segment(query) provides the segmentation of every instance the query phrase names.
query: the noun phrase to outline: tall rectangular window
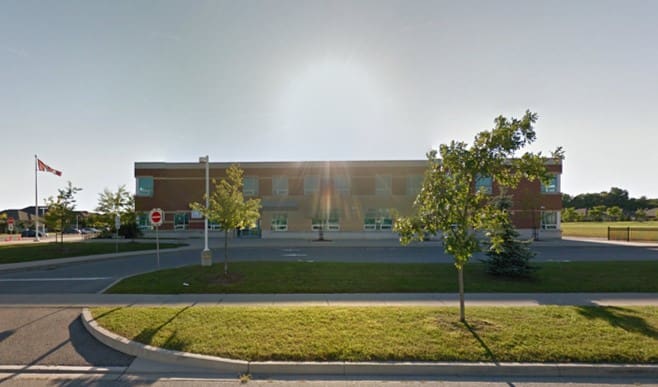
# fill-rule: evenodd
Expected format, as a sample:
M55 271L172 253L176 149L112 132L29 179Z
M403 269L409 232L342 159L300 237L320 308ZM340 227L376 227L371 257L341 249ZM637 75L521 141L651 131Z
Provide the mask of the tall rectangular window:
M259 185L258 177L250 176L246 176L243 180L243 194L246 196L256 196L258 195Z
M136 217L136 221L137 225L140 230L150 230L153 228L150 222L148 213L138 213Z
M320 177L317 175L307 175L309 176L304 176L304 194L306 195L315 193L319 192L320 184Z
M560 176L556 174L552 175L547 183L541 183L541 193L559 193L560 191Z
M423 181L423 175L409 175L411 176L407 176L407 184L406 191L407 195L411 195L414 196L419 194L422 187Z
M189 214L186 212L178 212L174 214L174 230L184 230L188 228L189 222Z
M375 191L376 195L385 196L390 196L392 192L392 175L375 175Z
M136 196L143 197L152 197L154 193L154 178L151 176L140 176L136 178Z
M333 183L335 191L343 195L349 195L350 193L350 184L349 177L344 175L340 175L336 176L333 176Z
M476 191L482 191L487 194L491 194L492 192L492 178L488 176L478 176L476 179L475 183L475 187Z
M288 183L288 176L274 176L272 179L272 192L274 196L286 196L289 194Z
M557 211L541 211L541 229L548 230L553 230L558 229L558 220L559 216Z
M275 213L277 214L273 214L271 222L271 230L274 231L280 232L287 231L288 229L288 223L287 214L283 213Z

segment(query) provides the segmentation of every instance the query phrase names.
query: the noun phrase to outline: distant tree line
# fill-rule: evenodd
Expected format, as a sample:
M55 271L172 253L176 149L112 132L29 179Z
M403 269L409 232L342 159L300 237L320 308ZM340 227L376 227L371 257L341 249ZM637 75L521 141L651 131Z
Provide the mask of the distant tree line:
M615 187L612 187L609 192L591 193L580 194L575 196L564 194L562 196L563 211L562 214L562 220L566 222L577 221L597 221L646 220L647 216L647 209L658 208L658 199L650 199L645 196L638 198L630 198L627 190ZM575 209L585 209L585 213L580 213Z

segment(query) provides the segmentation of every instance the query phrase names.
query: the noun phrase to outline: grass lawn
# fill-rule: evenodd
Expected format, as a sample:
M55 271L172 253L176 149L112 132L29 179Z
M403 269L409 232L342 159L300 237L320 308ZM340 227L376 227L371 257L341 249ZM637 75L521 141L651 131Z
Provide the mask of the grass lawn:
M300 262L235 262L228 265L233 277L228 282L222 279L223 264L210 267L190 266L181 268L162 270L125 279L109 289L109 293L165 294L196 293L367 293L390 292L457 292L457 272L452 264L408 264ZM539 268L533 279L521 280L500 279L487 274L484 265L472 263L465 266L465 291L470 292L658 292L658 262L636 262L598 262L544 263L536 264ZM182 286L184 282L190 286Z
M658 363L658 307L471 307L466 309L468 325L458 323L458 308L398 307L195 307L149 308L141 307L109 308L93 308L92 312L102 326L125 337L150 345L171 349L244 360L341 361L457 361L654 363Z
M65 242L64 244L52 242L51 243L17 244L0 246L0 264L41 260L110 253L115 253L115 244L102 242ZM129 242L127 243L119 243L118 248L119 252L147 250L152 250L156 248L156 243L145 243ZM185 244L167 243L160 243L160 248L164 249L185 246Z
M562 222L561 224L562 236L586 237L607 238L607 233L608 227L625 227L648 228L658 228L658 222L653 221L649 222ZM634 239L639 240L636 238L658 241L658 232L648 232L646 233L635 233Z

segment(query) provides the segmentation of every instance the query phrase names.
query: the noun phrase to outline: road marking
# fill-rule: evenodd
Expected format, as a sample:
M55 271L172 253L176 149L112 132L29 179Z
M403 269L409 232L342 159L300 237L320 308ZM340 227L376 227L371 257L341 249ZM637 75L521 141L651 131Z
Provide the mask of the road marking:
M308 255L306 254L291 253L289 254L284 254L281 256L288 257L304 257Z
M51 281L89 281L104 280L113 279L113 277L70 277L66 278L4 278L0 278L0 282L30 282Z

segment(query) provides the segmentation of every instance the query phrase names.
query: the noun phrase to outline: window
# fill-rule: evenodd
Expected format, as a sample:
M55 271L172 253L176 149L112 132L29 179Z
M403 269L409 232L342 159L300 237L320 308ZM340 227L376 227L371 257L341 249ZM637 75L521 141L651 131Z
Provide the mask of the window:
M419 194L422 187L423 181L423 176L421 175L412 175L407 177L407 187L406 191L408 195L412 195L414 196Z
M271 230L274 231L280 232L287 231L288 227L287 214L283 213L278 213L280 214L273 214L271 222Z
M274 176L272 179L272 192L274 196L287 196L289 192L288 185L288 176Z
M317 175L310 175L304 177L304 193L305 195L319 192L320 182L320 177Z
M319 231L321 228L326 231L340 231L339 216L338 210L331 210L327 216L318 215L312 219L312 225L311 227L313 231Z
M558 229L558 221L559 217L557 211L541 211L541 229L546 230L553 230Z
M475 183L475 187L476 191L484 191L484 193L489 194L493 193L492 192L492 178L487 176L478 176L476 179Z
M389 196L391 195L392 179L392 175L375 175L375 191L376 195Z
M143 197L152 197L154 193L154 178L150 176L142 176L136 178L136 196Z
M364 221L364 230L369 231L373 231L392 230L393 220L389 210L387 209L368 209L365 216Z
M189 222L189 214L185 212L178 212L174 214L174 230L184 230L188 228Z
M559 175L552 175L549 180L547 184L541 183L541 193L559 193L560 191L560 180Z
M258 177L250 176L246 176L248 177L244 177L243 184L243 194L246 196L257 196L258 194L259 186Z
M336 192L345 195L349 195L350 191L350 184L348 176L334 176L333 178L334 188Z
M137 225L140 230L149 230L153 229L153 227L150 222L149 218L148 213L139 213L138 212L136 221Z

